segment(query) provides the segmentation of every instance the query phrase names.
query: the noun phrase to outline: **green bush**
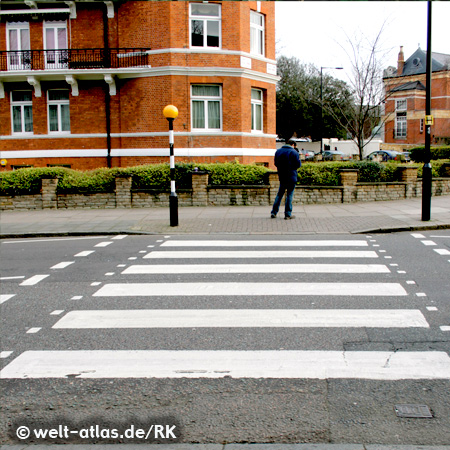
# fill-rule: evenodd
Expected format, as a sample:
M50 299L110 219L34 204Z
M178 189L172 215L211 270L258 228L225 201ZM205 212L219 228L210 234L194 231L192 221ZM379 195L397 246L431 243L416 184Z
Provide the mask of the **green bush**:
M245 165L237 163L221 163L211 164L181 163L175 165L176 183L178 189L191 189L191 173L195 170L209 172L209 182L213 185L259 185L264 184L264 175L269 170L262 166L250 165ZM158 164L160 165L142 166L129 169L133 176L133 189L169 189L170 185L170 167L166 164Z
M126 172L130 175L132 175L132 189L136 190L155 189L160 189L167 190L170 186L170 169L168 164L157 164L153 165L147 165L128 168Z
M450 146L442 146L440 147L431 147L430 151L431 155L431 160L450 159ZM416 162L421 163L425 162L425 146L415 147L410 150L410 156L412 161Z
M328 186L338 186L340 183L339 169L358 169L358 182L392 182L397 181L397 176L396 172L399 162L380 163L371 161L349 161L346 162L310 163L303 163L298 172L299 176L298 185L305 185Z
M111 169L102 168L89 171L85 171L67 170L63 177L59 177L57 192L62 194L73 193L84 193L107 192L114 192L115 186L115 178L116 174L120 173L120 169Z
M37 194L40 192L42 178L59 178L64 177L67 171L71 169L59 168L24 168L19 170L0 172L0 193L3 195L14 195Z
M209 171L209 182L213 185L263 185L265 182L264 177L268 170L268 169L262 166L254 165L246 165L233 162L228 162L230 163L200 164L196 165L200 171Z
M104 168L87 171L80 171L64 168L30 168L0 172L0 194L4 195L39 194L42 178L59 178L57 193L81 193L114 192L115 184L115 176L120 175L127 175L132 176L132 189L137 190L158 189L166 191L170 189L170 169L168 163L124 168ZM298 185L331 186L338 186L340 182L339 170L343 168L358 169L358 182L391 182L398 181L397 169L399 162L380 163L371 161L345 161L339 162L303 163L298 172ZM206 164L184 163L176 164L176 181L177 189L191 189L191 172L196 170L209 172L209 181L211 185L264 185L268 169L262 166L234 163ZM433 178L445 176L443 164L450 161L441 159L431 162ZM418 168L418 176L421 177L423 164L410 164Z
M439 160L431 161L432 173L432 177L445 177L446 175L444 168L444 164L446 163L450 163L450 159L446 160ZM423 164L416 164L414 165L418 167L418 177L422 177L423 168Z

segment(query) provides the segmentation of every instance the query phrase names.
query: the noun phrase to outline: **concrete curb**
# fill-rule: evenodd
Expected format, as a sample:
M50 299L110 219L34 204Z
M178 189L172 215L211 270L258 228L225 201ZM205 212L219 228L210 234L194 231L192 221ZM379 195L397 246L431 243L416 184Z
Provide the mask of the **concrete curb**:
M0 240L6 239L29 238L59 237L80 236L113 236L122 234L133 235L155 235L166 234L162 232L157 232L130 230L98 231L87 231L82 231L70 232L72 231L62 232L40 232L18 233L0 233ZM375 228L361 229L357 230L341 232L296 232L289 231L288 234L296 235L299 234L353 234L385 234L399 232L428 231L437 230L450 229L450 224L440 224L436 225L410 226ZM258 232L244 231L239 233L223 231L223 232L213 234L236 235L236 234L249 235L254 234L263 235L268 235L279 234L274 232ZM170 231L172 235L182 235L191 234L196 235L200 233L196 232L178 232L174 226Z

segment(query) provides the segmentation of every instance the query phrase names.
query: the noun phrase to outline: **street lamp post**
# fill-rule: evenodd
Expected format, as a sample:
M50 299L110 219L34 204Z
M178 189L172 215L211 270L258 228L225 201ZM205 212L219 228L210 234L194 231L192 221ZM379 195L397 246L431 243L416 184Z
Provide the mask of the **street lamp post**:
M432 36L432 2L428 1L427 34L427 47L426 70L426 102L425 113L426 117L425 124L425 157L422 178L422 221L429 221L431 217L432 178L431 155L430 147L431 145L431 126L434 118L431 115L431 93L432 71L431 34Z
M178 226L178 200L176 192L175 181L175 168L174 145L174 140L173 123L174 119L178 117L178 110L175 106L171 105L167 105L163 110L163 114L169 122L169 133L170 155L170 180L171 190L169 198L170 222L170 226Z
M320 154L324 153L323 152L323 137L324 127L323 106L323 69L332 69L341 70L344 68L342 67L321 67L320 72L320 87L321 107L321 124L320 131L321 137Z

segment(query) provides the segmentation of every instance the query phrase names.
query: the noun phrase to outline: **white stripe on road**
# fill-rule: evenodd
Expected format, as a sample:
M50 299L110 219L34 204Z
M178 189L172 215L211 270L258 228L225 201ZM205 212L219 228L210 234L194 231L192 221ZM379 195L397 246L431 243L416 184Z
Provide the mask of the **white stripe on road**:
M114 240L120 240L125 238L129 235L118 235L114 237L111 238Z
M127 283L107 284L100 288L93 296L102 297L133 296L269 296L281 296L290 295L298 297L304 295L361 296L404 296L408 294L399 283L221 283Z
M430 240L423 240L421 241L424 245L428 246L432 246L437 245L434 241Z
M13 352L14 351L1 351L0 354L0 358L3 359L4 359L10 356Z
M363 240L293 240L289 241L271 240L200 240L172 240L161 243L161 247L264 247L268 246L279 247L302 247L343 246L368 246L367 241Z
M17 294L0 294L0 304L4 303L5 302L16 295Z
M142 257L145 259L152 258L159 258L163 259L174 258L182 259L221 258L378 258L376 251L300 251L265 251L153 251Z
M34 334L38 332L43 328L40 327L35 327L28 329L26 333L33 334Z
M49 269L63 269L74 263L74 261L67 261L56 264Z
M125 269L121 274L176 274L235 273L390 273L389 269L386 265L354 264L274 264L225 264L205 265L133 265Z
M113 244L113 242L111 241L103 241L105 242L101 242L95 245L94 247L105 247L111 244Z
M338 379L365 379L388 380L413 379L450 379L450 357L446 352L434 351L425 352L401 351L396 352L374 351L348 352L336 351L217 351L121 350L83 350L81 351L25 351L0 371L0 378L64 378L69 377L98 379L105 378L220 378L224 377L245 378Z
M450 255L450 251L446 249L434 249L435 253L436 252L440 255Z
M318 327L352 327L387 328L430 327L420 310L292 310L224 309L188 310L166 310L101 310L73 311L69 312L56 323L52 328L61 329L151 328L185 328L226 327Z
M84 257L88 256L93 253L96 252L92 250L90 251L83 251L78 253L73 256L75 257Z
M71 241L74 240L99 239L103 239L106 237L104 236L97 236L93 237L84 237L64 238L42 239L31 239L23 240L7 241L3 242L3 244L7 244L26 243L47 242Z
M11 276L7 277L0 277L0 281L9 280L18 279L22 279L26 277L24 276Z
M48 274L46 275L36 275L29 278L23 281L19 286L28 286L35 285L41 281L49 276Z
M412 236L415 238L424 238L426 237L422 234L418 233L411 233L411 237Z

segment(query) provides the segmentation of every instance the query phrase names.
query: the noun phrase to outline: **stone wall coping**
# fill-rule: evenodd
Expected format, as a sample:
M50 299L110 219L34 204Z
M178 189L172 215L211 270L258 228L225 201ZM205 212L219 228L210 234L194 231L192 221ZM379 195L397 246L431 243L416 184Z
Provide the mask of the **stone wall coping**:
M323 185L296 185L296 190L297 188L306 189L333 189L337 190L342 189L345 187L342 185L335 186L329 185L331 186Z
M381 186L392 185L396 185L400 186L410 184L410 183L403 181L399 181L395 182L381 182L383 183L375 182L360 182L356 183L356 186Z
M207 189L267 189L271 187L268 185L207 185Z

